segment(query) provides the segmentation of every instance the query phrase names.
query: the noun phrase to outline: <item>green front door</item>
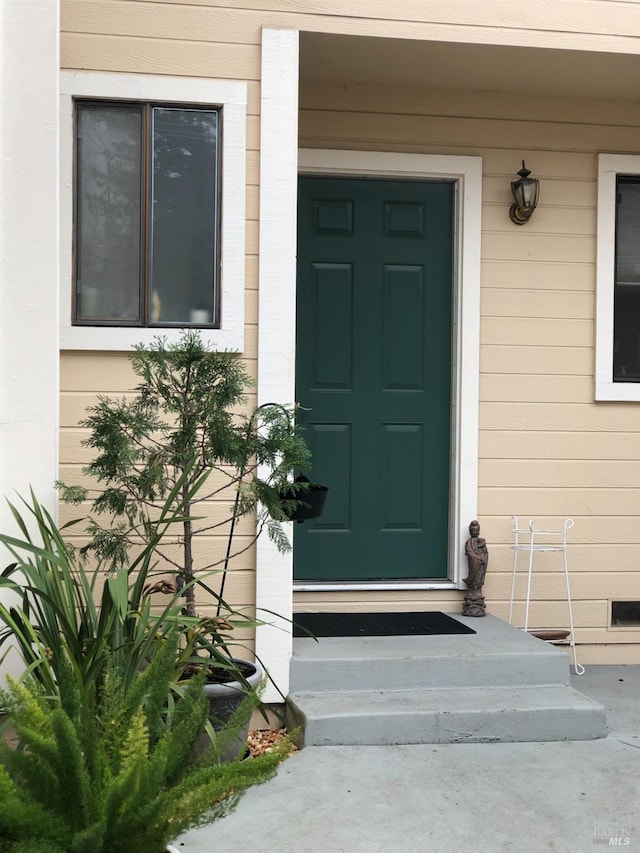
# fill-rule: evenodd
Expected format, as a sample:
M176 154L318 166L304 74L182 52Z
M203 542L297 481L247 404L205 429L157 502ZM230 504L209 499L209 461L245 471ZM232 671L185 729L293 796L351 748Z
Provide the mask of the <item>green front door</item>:
M330 486L324 514L317 521L294 525L294 572L296 581L350 581L446 578L448 549L451 408L453 183L441 181L418 182L314 177L299 178L298 242L296 398L313 457L312 480Z

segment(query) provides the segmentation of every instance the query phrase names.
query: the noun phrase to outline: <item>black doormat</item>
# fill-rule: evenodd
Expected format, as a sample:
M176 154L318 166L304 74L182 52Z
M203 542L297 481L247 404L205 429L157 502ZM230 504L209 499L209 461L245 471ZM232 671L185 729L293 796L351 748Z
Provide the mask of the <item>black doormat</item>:
M295 638L309 636L309 632L317 637L393 636L460 634L476 634L472 628L441 612L426 612L342 613L331 612L327 613L296 613L293 617L294 627L293 634Z

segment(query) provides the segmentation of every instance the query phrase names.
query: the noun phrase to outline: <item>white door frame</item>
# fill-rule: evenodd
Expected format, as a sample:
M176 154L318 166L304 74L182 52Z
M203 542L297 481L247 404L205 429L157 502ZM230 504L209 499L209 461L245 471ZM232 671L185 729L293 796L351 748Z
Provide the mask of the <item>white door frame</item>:
M481 201L482 165L481 157L413 154L390 152L297 149L298 113L298 32L288 30L263 30L262 65L259 293L258 402L294 403L295 389L295 324L297 189L298 173L422 179L435 178L455 181L456 197L453 329L452 457L450 586L461 587L464 545L470 520L477 516ZM257 550L256 602L258 609L265 608L290 620L292 611L293 554L281 555L267 539L260 539ZM287 622L259 627L256 638L257 652L284 693L288 688L288 667L291 651L291 633ZM443 588L442 584L394 584L395 588Z

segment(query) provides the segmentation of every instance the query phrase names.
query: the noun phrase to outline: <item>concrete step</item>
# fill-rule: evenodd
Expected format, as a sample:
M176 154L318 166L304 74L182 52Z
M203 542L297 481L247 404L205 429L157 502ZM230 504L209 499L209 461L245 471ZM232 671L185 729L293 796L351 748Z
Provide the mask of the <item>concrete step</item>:
M606 714L602 706L569 687L554 685L538 685L531 687L512 687L366 691L329 691L292 693L288 700L291 719L302 729L304 745L378 745L424 743L524 742L597 739L606 736Z
M291 670L289 705L291 720L300 727L304 745L545 741L594 739L606 736L606 709L569 687L569 659L565 650L552 646L492 616L474 619L455 615L456 619L470 625L477 633L465 635L323 638L317 642L308 638L295 638Z
M296 691L338 690L374 690L382 686L386 689L394 690L427 688L525 686L534 683L570 683L567 654L549 645L540 643L541 648L532 654L527 651L502 651L499 647L480 655L476 651L461 649L455 656L436 648L427 649L415 643L415 638L389 638L386 644L372 644L361 638L334 648L323 639L319 647L312 649L301 649L297 646L291 662L291 683Z
M321 638L317 641L309 638L295 638L290 671L290 682L292 691L391 690L430 688L521 686L535 684L569 684L569 667L566 653L521 631L492 616L476 619L455 616L475 629L477 634L421 636Z

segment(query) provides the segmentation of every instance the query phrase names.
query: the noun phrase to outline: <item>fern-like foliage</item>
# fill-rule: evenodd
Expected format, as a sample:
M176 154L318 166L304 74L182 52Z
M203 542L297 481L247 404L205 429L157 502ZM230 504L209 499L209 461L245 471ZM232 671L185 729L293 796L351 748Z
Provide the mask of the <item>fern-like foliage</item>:
M179 697L170 698L177 639L170 634L165 643L159 643L148 667L127 687L112 662L108 668L99 703L93 698L90 710L83 707L83 694L79 690L75 701L62 708L60 697L52 698L35 679L10 683L10 690L1 696L20 743L16 750L3 741L0 745L0 846L15 853L150 853L162 853L170 840L188 827L216 819L234 805L243 789L269 778L288 751L288 744L258 759L220 763L214 749L197 758L194 747L206 721L207 705L200 678L194 678Z
M80 550L83 555L92 553L113 570L126 564L131 544L148 543L159 508L182 479L182 488L174 493L174 506L180 505L185 518L178 535L166 537L158 550L184 586L189 615L195 616L193 579L199 572L229 566L229 561L251 549L252 541L236 545L234 539L237 518L257 511L256 537L264 528L281 551L291 547L281 522L288 520L282 506L281 489L291 485L293 474L309 467L309 453L295 423L294 412L278 404L264 404L248 414L243 414L252 380L237 354L209 350L196 330L186 330L175 345L158 336L150 346L137 346L130 363L140 381L131 397L116 399L102 397L80 424L90 431L84 443L96 453L93 460L83 471L94 479L97 488L87 492L74 485L59 484L64 500L74 504L91 499L93 513L88 522L89 543ZM213 530L227 537L226 546L200 566L194 556L193 537ZM228 495L228 516L214 522L196 521L195 505L215 496L218 501ZM215 471L209 487L196 495L191 484Z

